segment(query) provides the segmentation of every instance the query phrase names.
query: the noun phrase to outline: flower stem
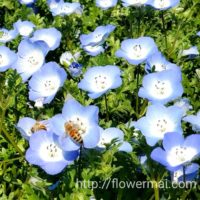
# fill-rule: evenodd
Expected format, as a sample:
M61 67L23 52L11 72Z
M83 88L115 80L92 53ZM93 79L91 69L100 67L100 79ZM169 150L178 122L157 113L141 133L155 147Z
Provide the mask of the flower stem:
M155 200L159 200L159 189L158 184L155 180L153 183L154 192Z
M167 33L166 26L164 15L164 11L161 11L161 16L162 24L162 28L164 33L165 45L166 49L168 49Z
M78 180L81 180L81 176L82 166L82 152L83 148L81 144L80 151L80 152L78 164Z
M186 170L184 164L183 166L183 180L185 184L186 182Z
M107 95L105 94L104 98L105 100L106 114L106 121L109 121L109 116L108 103Z

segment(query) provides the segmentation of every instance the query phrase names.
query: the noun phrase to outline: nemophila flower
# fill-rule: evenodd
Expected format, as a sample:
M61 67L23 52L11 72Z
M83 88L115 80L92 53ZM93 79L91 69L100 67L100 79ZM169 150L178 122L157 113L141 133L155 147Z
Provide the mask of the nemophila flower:
M183 115L183 113L182 109L176 106L174 106L166 107L162 105L156 104L157 105L152 105L147 108L147 112L145 117L140 118L138 121L134 123L134 127L140 130L141 132L145 137L148 144L148 145L153 146L160 140L162 140L164 136L167 132L176 132L180 134L181 136L182 132L181 123L181 119Z
M200 30L198 33L197 31L197 36L200 36Z
M131 6L141 6L146 4L151 1L149 0L122 0L122 5L126 7Z
M61 1L60 2L59 1L55 7L55 2L52 6L50 3L50 11L51 11L53 16L58 16L56 15L62 16L71 15L73 13L80 14L82 13L82 9L80 3L76 2L71 3L67 2L65 3Z
M18 33L15 29L13 30L8 30L4 28L0 28L0 42L2 43L6 43L12 40L17 37Z
M29 140L32 135L33 134L38 131L43 130L50 130L49 128L49 124L48 120L38 121L29 117L24 117L22 118L18 121L18 122L16 126L18 130L19 130L21 134L25 139Z
M180 107L183 111L184 112L183 115L184 117L186 115L188 111L192 109L192 105L191 107L189 100L186 98L183 98L176 100L174 104L176 106Z
M22 78L24 82L28 80L36 71L38 71L43 64L45 60L45 56L46 54L42 46L38 43L34 43L29 40L22 40L19 45L18 48L18 54L17 52L18 57L17 61L13 64L13 68L15 68Z
M51 102L54 98L56 94L60 87L62 87L67 77L67 75L64 69L59 66L56 62L50 62L45 64L44 64L41 69L36 72L32 77L29 82L29 99L33 101L37 102L38 98L40 101L41 99L43 104L47 104Z
M132 151L132 147L129 142L124 141L124 134L120 129L116 128L108 128L104 130L103 129L101 130L100 139L99 144L98 142L98 146L101 150L102 149L106 148L106 144L110 144L113 140L116 140L115 144L120 145L118 149L119 151L130 152Z
M15 52L11 51L8 47L4 46L0 46L0 72L4 72L5 71L10 67L11 67L13 63L17 60L17 54L16 56Z
M18 1L22 4L28 5L34 3L35 3L36 0L20 0Z
M17 29L17 31L21 36L28 37L33 31L35 26L32 22L28 21L23 21L19 20L13 25L15 29L16 31Z
M87 45L89 46L83 46L84 51L85 50L88 55L95 56L99 55L99 54L104 52L106 50L101 46L93 46Z
M55 115L50 121L52 130L56 133L55 134L59 136L59 143L64 150L69 151L77 150L82 146L85 148L92 148L96 147L99 141L100 137L100 130L98 124L98 114L99 110L98 107L94 106L87 106L85 107L76 101L72 99L68 99L64 106L62 110L62 114Z
M199 145L200 147L200 135L196 134L191 135L184 139L184 137L178 133L174 132L169 132L171 133L166 133L163 140L163 149L159 147L156 148L152 151L151 156L152 159L158 162L166 167L171 171L175 171L180 168L178 167L184 166L191 162L194 159L199 156L200 150Z
M72 164L74 160L78 157L79 153L78 151L64 152L60 147L57 142L57 139L53 133L48 131L47 131L42 130L37 132L30 137L29 144L30 146L25 155L27 161L32 164L40 166L47 174L54 175L60 173L67 165Z
M117 88L121 86L122 82L122 80L120 76L121 74L120 69L116 66L108 65L106 66L98 66L89 68L85 74L84 73L84 77L78 85L79 88L81 89L89 92L88 96L91 98L95 99L108 92L109 90Z
M181 82L181 72L176 70L177 71L171 70L167 70L163 71L149 74L144 76L142 85L143 85L139 90L139 91L138 95L143 98L147 99L153 103L158 103L165 104L182 96L183 92L183 88Z
M180 3L180 0L151 0L153 1L149 1L148 5L150 5L156 9L161 10L166 10L170 8L172 8L176 6Z
M189 115L183 118L183 120L190 123L191 125L192 123L192 127L194 131L199 132L200 132L200 111L196 114L198 115Z
M116 5L118 1L119 0L96 0L96 6L102 8L100 9L106 10L112 7L116 6Z
M66 66L69 67L69 72L72 77L78 77L82 72L82 65L77 62L77 60L80 56L80 53L78 52L73 55L69 51L64 53L63 53L60 58L60 62L61 64Z
M35 42L36 41L43 41L48 45L49 49L50 50L54 50L59 47L61 40L62 35L61 35L60 31L59 31L55 28L45 28L47 29L43 29L37 30L35 31L32 38L31 37L31 41Z
M159 52L157 52L147 59L145 67L145 69L147 72L151 72L153 71L157 72L171 69L172 70L176 70L180 71L180 67L179 67L176 65L167 61L165 57L161 54L161 52L157 51Z
M153 39L149 37L139 37L141 38L133 39L128 39L124 40L121 44L121 48L116 52L116 56L119 57L121 57L125 59L131 64L137 65L143 62L157 51L157 47Z
M193 46L188 49L184 50L181 52L181 56L189 56L189 58L193 58L199 55L199 52L197 46Z
M186 183L187 181L191 181L195 179L195 177L196 179L198 175L199 165L195 163L191 163L190 165L185 166L185 179ZM184 181L184 178L183 167L180 167L180 168L173 172L172 173L171 178L172 176L172 182L176 182L177 183L183 181Z
M82 47L87 46L91 46L93 47L98 46L104 43L107 38L108 37L110 33L114 31L115 27L114 25L108 25L104 26L100 26L95 29L94 32L87 34L82 34L80 37L80 39Z

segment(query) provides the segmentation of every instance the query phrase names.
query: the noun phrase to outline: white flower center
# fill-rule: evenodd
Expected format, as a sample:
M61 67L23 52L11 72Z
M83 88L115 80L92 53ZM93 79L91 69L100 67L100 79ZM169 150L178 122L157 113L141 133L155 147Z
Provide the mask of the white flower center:
M167 160L172 167L174 167L189 161L193 159L193 157L197 155L197 153L196 149L195 149L191 147L187 147L177 146L173 148L172 148L167 156Z
M110 78L105 75L98 75L94 77L94 82L95 90L102 91L106 90L107 89L111 86L111 82Z
M156 97L157 98L161 99L169 97L171 95L172 91L171 85L169 81L163 81L157 80L153 83L152 94L152 95Z
M48 96L52 95L56 93L60 85L60 81L58 77L54 76L56 77L48 77L48 78L43 80L42 85L43 92L44 96Z
M111 6L112 5L112 1L110 0L102 0L99 2L101 5L102 6Z
M27 61L32 65L36 65L35 66L39 64L39 62L35 56L30 56Z
M61 11L68 12L69 12L73 9L67 5L63 5L65 6L61 7Z
M141 45L135 45L133 48L133 52L136 57L139 58L142 56L142 49Z
M53 162L59 161L63 159L63 154L61 149L54 143L46 143L42 145L40 149L40 156L44 161L48 161Z
M65 130L65 134L66 132L67 136L69 136L76 142L80 144L82 144L84 135L87 131L87 122L83 119L78 118L80 117L76 117L71 120L67 121L64 126Z
M168 0L155 0L155 3L154 3L157 8L164 8L169 6L170 5L170 1Z

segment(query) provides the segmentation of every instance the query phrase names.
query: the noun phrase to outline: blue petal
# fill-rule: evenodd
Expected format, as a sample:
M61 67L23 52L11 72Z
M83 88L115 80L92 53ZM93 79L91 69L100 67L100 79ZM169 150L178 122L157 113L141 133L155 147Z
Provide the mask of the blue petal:
M132 152L133 149L131 145L129 144L131 143L129 143L125 141L124 141L120 147L119 146L119 151L123 151L129 153L127 152Z
M166 151L170 151L170 149L176 146L182 146L182 145L184 141L184 137L180 134L175 132L170 132L172 133L166 133L164 136L163 142L163 146Z
M200 135L198 134L193 134L191 135L186 138L183 146L195 148L198 154L200 153Z
M26 160L30 163L36 165L43 165L45 162L42 160L41 159L39 155L39 152L36 151L30 148L28 149L27 150L25 156Z
M157 148L155 148L151 153L150 157L154 160L165 166L168 166L168 164L166 160L166 152L162 149L159 147Z
M68 136L60 136L59 139L59 143L61 147L64 151L76 151L80 149L80 144L76 143Z
M65 121L62 115L63 114L58 114L56 115L49 120L51 130L56 134L56 135L61 136L64 134L65 134L65 129L64 127Z

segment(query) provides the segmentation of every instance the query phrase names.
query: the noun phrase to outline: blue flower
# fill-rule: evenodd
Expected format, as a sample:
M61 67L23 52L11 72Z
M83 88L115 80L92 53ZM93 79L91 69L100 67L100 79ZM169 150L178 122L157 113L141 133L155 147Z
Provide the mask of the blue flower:
M139 37L141 38L133 39L128 39L124 40L121 44L121 49L120 49L116 52L116 56L124 58L131 64L137 65L143 62L147 59L157 51L157 47L153 39L149 37Z
M119 149L117 150L127 152L132 152L132 147L129 142L124 141L124 134L120 129L116 128L115 128L111 127L113 128L108 128L104 130L102 128L100 136L100 140L98 144L98 147L102 149L104 149L106 147L105 144L108 144L112 142L112 140L116 139L115 145L116 144L120 144Z
M137 6L135 7L145 5L151 1L149 0L122 0L122 4L124 7L133 6Z
M22 40L19 45L18 48L18 58L16 62L15 64L14 62L13 68L16 69L22 78L24 82L28 80L35 72L39 70L42 66L45 60L45 56L46 54L42 46L38 43L32 43L31 41L27 40Z
M199 52L197 46L193 46L188 49L184 50L181 52L181 56L189 56L190 59L191 57L191 59L199 55Z
M192 109L192 105L191 107L189 100L186 98L182 98L177 100L176 100L174 104L176 106L180 107L183 111L184 112L183 115L184 116L188 113L186 112Z
M99 54L104 52L105 51L103 47L101 46L94 46L86 45L88 46L83 46L84 51L85 50L88 55L95 56L99 55Z
M158 51L159 52L157 52L147 59L145 67L145 70L148 72L152 72L154 70L156 72L167 70L172 69L170 70L175 70L180 71L180 67L179 67L176 65L167 61L165 57ZM179 71L178 73L180 73Z
M199 165L195 163L192 163L186 166L185 167L185 179L186 183L187 181L191 181L195 179L198 175L199 167ZM183 171L183 167L180 167L180 168L173 172L172 173L172 182L176 182L176 183L184 181L184 176L183 178L184 174Z
M73 3L66 2L66 3L62 0L58 1L60 0L48 0L48 3L50 10L51 11L53 16L58 16L56 15L62 16L71 15L69 14L75 13L80 14L82 13L82 9L80 3L75 2Z
M102 10L106 10L112 7L116 6L116 5L118 1L119 0L96 0L96 6L101 8Z
M20 119L17 124L16 127L24 138L27 140L29 140L31 136L31 135L38 131L43 130L50 130L49 128L49 124L48 120L38 121L36 121L36 120L29 117L24 117Z
M113 89L120 87L122 83L122 80L120 76L121 74L120 69L116 66L108 65L106 66L98 66L89 68L85 74L84 73L84 77L78 85L79 88L81 89L89 92L89 97L94 99L97 98L106 93L110 90Z
M151 156L152 159L167 167L167 169L171 171L175 171L179 169L181 167L186 165L192 161L194 159L199 156L200 150L199 145L200 147L200 135L194 134L191 135L184 139L184 137L178 133L174 132L170 132L165 134L163 141L163 149L159 147L156 148L152 151Z
M157 105L152 105L147 108L147 112L145 117L140 118L138 121L134 123L134 127L140 130L141 132L145 137L148 144L148 145L153 146L160 140L162 140L164 136L167 132L176 132L180 134L181 136L182 132L181 123L181 119L183 115L183 113L182 109L176 106L174 106L166 107L162 105L156 104Z
M57 139L52 132L44 131L38 131L30 137L29 143L30 147L29 148L26 152L26 159L29 163L40 166L47 174L54 175L60 173L65 167L73 162L78 156L79 155L78 151L64 152L57 143Z
M148 5L150 5L156 9L161 10L166 10L170 8L172 8L176 6L180 3L180 0L151 0L153 1L149 1Z
M93 32L89 34L82 34L80 37L80 39L82 47L87 46L91 46L93 47L98 46L104 43L107 38L108 37L110 33L114 31L115 27L114 25L107 25L105 26L100 26L95 29L94 32Z
M2 43L6 43L12 40L17 37L18 33L15 29L13 30L8 30L4 28L0 28L0 42Z
M28 5L34 3L35 3L36 0L20 0L18 1L22 4Z
M45 28L47 29L43 29L37 30L35 31L33 37L32 36L31 41L35 42L36 41L42 41L46 43L48 45L49 49L50 50L54 50L59 47L61 40L62 35L61 35L60 31L59 31L55 28Z
M13 25L15 29L15 31L16 29L18 33L22 36L26 37L30 36L31 32L32 33L35 26L32 22L28 21L23 21L19 20Z
M5 46L0 46L0 72L4 72L5 71L10 67L11 67L13 63L15 63L17 59L17 55L7 47Z
M62 54L60 58L60 63L65 66L69 67L69 72L72 77L76 77L80 76L80 75L82 72L82 65L77 62L77 60L80 56L80 54L78 51L77 53L73 55L69 52L66 52Z
M158 103L165 104L182 96L183 92L183 88L181 82L181 72L177 70L176 71L172 70L166 70L160 72L148 74L149 75L144 76L143 81L143 87L140 88L138 95L143 98L146 98L153 103Z
M85 107L76 101L72 99L69 99L65 104L62 110L62 114L55 115L50 121L51 127L51 128L55 133L55 134L59 136L59 143L64 150L69 151L78 150L83 144L83 147L88 148L92 148L96 147L99 141L100 137L100 130L98 124L98 114L99 110L98 107L94 106L87 106Z
M54 98L56 94L60 87L62 87L67 77L67 75L64 69L59 66L56 62L49 62L42 66L42 68L35 73L32 77L29 82L29 99L36 102L41 99L43 104L47 104L51 102Z
M200 111L196 114L198 115L189 115L183 118L183 120L190 123L191 125L192 123L192 129L197 132L200 132Z

